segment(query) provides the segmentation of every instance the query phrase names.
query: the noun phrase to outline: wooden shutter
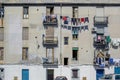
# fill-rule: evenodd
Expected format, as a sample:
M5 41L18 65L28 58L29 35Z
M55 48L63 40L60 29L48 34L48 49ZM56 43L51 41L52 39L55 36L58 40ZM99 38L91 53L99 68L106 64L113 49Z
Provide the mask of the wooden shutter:
M23 40L28 40L29 36L29 31L28 27L23 27L23 29L22 36Z
M3 60L4 54L4 49L2 48L0 48L0 60Z
M46 30L46 37L54 37L54 27L50 27L48 26Z
M2 27L0 27L0 41L3 41L4 39L4 28Z

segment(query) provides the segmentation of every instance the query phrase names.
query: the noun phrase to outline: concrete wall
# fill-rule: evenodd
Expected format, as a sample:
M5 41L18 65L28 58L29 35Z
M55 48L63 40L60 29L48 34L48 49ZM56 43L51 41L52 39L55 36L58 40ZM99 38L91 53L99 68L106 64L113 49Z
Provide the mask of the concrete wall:
M5 63L15 63L21 60L22 52L22 47L21 49L22 45L22 26L21 28L22 24L21 26L22 18L22 11L21 7L5 7L5 13L4 22L5 20L4 24L5 28L4 30L5 34L4 40L5 46L4 52L5 52L4 60L5 58Z
M77 0L0 0L0 2L11 3L57 3L61 2L68 3L116 3L114 4L119 3L120 3L120 1L118 0L103 0L105 1L101 0L79 0L81 1Z
M20 61L22 56L22 47L28 47L29 49L29 58L33 57L34 56L45 57L46 55L46 49L42 44L42 35L45 34L45 30L46 31L42 23L42 16L46 14L46 7L44 6L29 6L29 19L23 19L23 8L22 6L18 7L13 6L13 7L8 6L6 7L5 8L4 27L5 36L4 43L2 42L0 42L0 46L5 48L5 53L4 60L5 58L5 63L16 63ZM81 26L88 25L89 30L81 30L83 31L79 32L79 36L78 40L73 40L72 37L72 32L71 30L61 29L60 16L62 12L62 16L70 16L68 17L72 18L72 6L68 6L62 7L62 8L58 6L59 7L54 7L54 13L57 14L58 22L58 27L54 27L55 35L54 33L55 38L57 35L58 39L58 47L57 47L54 49L55 57L58 58L58 59L60 63L60 53L62 53L62 62L64 62L64 58L66 57L70 58L67 60L69 60L68 64L72 64L72 47L77 47L79 48L78 55L78 62L76 63L83 64L92 64L93 62L94 55L93 40L93 36L91 33L91 28L95 27L94 26L93 17L98 14L99 11L97 9L99 8L93 7L88 7L84 6L82 7L78 7L78 14L79 12L78 18L87 17L89 18L89 23L82 23ZM103 10L103 15L108 16L108 25L107 30L108 28L108 33L111 37L112 38L120 38L120 33L119 28L120 18L119 20L120 14L119 15L120 9L120 7L104 7ZM29 40L22 40L22 27L28 27L29 29ZM111 56L113 56L115 58L120 58L119 55L119 48L117 49L110 48L110 53L112 53ZM69 41L68 45L64 45L64 37L69 37ZM38 48L37 49L39 43L40 47ZM14 57L13 55L14 53Z
M22 69L29 69L29 80L39 80L37 79L47 80L46 77L47 76L46 73L47 75L46 70L49 69L54 69L54 78L56 78L58 76L65 76L69 79L67 80L73 80L72 75L72 69L79 69L78 73L79 75L78 74L79 78L76 80L82 80L83 77L86 77L87 79L88 80L96 80L95 75L96 77L96 72L93 66L71 66L67 67L63 66L59 66L58 68L44 68L40 65L4 65L2 66L1 64L0 68L4 68L4 79L7 80L13 80L15 76L18 77L18 80L22 80Z

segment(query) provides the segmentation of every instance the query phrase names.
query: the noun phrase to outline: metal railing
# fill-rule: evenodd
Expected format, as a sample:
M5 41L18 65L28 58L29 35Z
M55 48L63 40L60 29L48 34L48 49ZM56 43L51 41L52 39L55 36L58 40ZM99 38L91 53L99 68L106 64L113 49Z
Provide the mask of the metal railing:
M44 16L43 23L43 25L57 25L58 24L57 15L54 14L49 16Z
M53 37L55 36L51 37L53 36L49 37L43 37L43 44L58 44L58 37Z
M108 17L96 16L94 18L94 24L108 24Z

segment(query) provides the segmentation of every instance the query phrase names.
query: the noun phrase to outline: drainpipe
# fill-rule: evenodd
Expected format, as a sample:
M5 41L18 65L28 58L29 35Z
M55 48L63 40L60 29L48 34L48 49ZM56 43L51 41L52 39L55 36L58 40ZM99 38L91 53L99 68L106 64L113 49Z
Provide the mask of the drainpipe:
M62 21L60 19L60 40L59 38L60 42L60 65L62 65L62 31L61 24L62 26ZM61 7L60 12L60 16L62 16L62 4L60 4L60 9Z
M62 29L61 25L62 27L62 22L60 18L60 37L59 41L60 39L60 75L62 75ZM62 2L60 5L60 17L62 16Z

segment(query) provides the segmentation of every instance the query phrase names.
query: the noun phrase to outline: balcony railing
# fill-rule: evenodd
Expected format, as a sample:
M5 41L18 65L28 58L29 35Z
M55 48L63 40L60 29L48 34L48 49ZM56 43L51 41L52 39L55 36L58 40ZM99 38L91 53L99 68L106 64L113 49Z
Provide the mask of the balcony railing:
M104 17L96 16L94 18L94 24L108 24L108 17Z
M77 60L73 58L71 61L71 64L75 64L73 65L78 64L79 64L79 60Z
M51 58L45 57L47 58L42 58L43 62L43 66L46 67L57 67L58 65L58 59L56 58Z
M47 47L52 47L50 46L54 47L57 47L58 45L58 37L51 36L53 37L43 37L43 45Z
M50 25L54 26L52 25L57 26L58 24L57 15L53 15L55 14L48 16L44 16L43 23L44 26Z

